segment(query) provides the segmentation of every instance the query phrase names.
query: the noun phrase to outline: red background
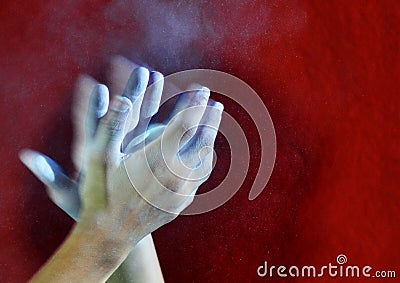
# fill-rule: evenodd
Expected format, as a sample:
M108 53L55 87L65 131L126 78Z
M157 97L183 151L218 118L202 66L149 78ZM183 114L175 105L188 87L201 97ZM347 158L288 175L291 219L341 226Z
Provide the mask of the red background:
M370 265L376 270L395 270L400 277L399 231L399 140L400 6L397 1L243 1L197 1L165 1L154 7L159 1L137 1L129 4L122 1L88 1L84 4L66 1L24 1L21 5L13 1L3 0L1 4L0 85L1 156L0 171L0 282L23 282L31 276L62 241L73 222L48 199L42 185L17 159L19 149L28 147L43 151L71 169L69 158L72 133L70 115L72 86L79 73L86 72L100 80L105 76L103 72L110 55L120 54L150 65L166 74L189 68L212 68L228 72L244 80L256 90L268 108L275 126L278 146L276 166L266 189L255 201L249 201L247 197L257 166L253 163L243 188L227 203L216 210L202 215L181 217L156 232L154 236L166 282L263 282L255 271L265 260L274 265L323 265L335 261L340 252L348 256L349 264ZM256 161L258 140L251 126L248 135L253 157ZM176 24L171 20L189 21L188 28L195 27L195 33L184 31L185 25ZM226 102L226 111L239 114L237 104ZM346 281L326 277L317 281ZM290 282L309 282L309 279L291 279ZM268 282L280 281L275 277ZM215 173L214 178L223 178Z

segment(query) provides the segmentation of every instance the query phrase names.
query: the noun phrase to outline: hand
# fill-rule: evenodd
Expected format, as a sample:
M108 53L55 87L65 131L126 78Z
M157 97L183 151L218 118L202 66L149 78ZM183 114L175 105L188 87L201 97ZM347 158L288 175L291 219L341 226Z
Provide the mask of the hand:
M86 74L79 76L74 91L72 111L74 133L71 152L72 152L72 159L75 169L70 178L67 173L56 161L45 155L32 150L23 150L20 154L21 160L46 186L47 192L51 200L75 220L79 222L79 216L81 208L81 203L79 194L79 190L82 172L82 165L87 145L86 137L91 134L86 131L94 132L92 128L98 124L100 118L104 116L107 111L109 100L108 96L99 96L93 100L90 99L92 91L98 83L95 79ZM133 69L137 67L134 63L121 56L117 56L112 58L110 66L108 69L108 79L110 83L110 88L112 93L122 93ZM134 128L137 136L146 130L145 126L153 126L148 123L151 116L157 112L161 97L164 77L158 72L150 72L149 84L156 82L150 92L145 93L146 98L143 102L143 107L147 112L149 117L141 117L142 126ZM94 121L90 121L93 114L98 118ZM132 139L136 137L131 134ZM142 123L147 121L147 125Z
M21 156L24 163L47 185L47 189L50 199L74 219L78 222L80 211L79 182L67 176L63 168L50 158L42 154L32 151L26 150ZM72 109L73 117L74 134L72 148L72 159L76 169L73 175L78 177L81 173L82 160L86 146L86 132L85 121L89 119L87 116L88 109L94 109L97 117L102 117L107 110L108 98L104 97L101 101L89 106L90 99L91 90L98 84L93 78L87 75L81 75L77 82L74 93L74 101ZM124 262L119 266L117 271L109 278L108 282L164 282L161 269L158 260L157 255L151 234L144 238L132 250ZM108 79L112 93L122 93L132 71L137 66L132 62L120 56L112 58L108 73ZM151 93L146 93L146 99L142 104L147 104L143 113L149 113L145 117L141 119L142 125L135 128L136 133L144 131L146 124L143 122L148 122L152 115L157 112L162 92L163 80L163 76L157 72L151 72L150 76L149 83L156 82L153 86Z
M87 136L90 145L85 153L85 166L81 178L84 182L80 183L83 206L82 218L85 225L102 229L106 233L128 242L132 239L138 239L171 220L192 201L194 192L205 178L193 182L186 179L195 171L179 166L180 160L186 161L198 160L198 152L204 145L209 146L202 151L203 161L199 167L205 172L210 172L212 156L210 149L215 138L222 108L220 104L209 101L210 107L206 107L209 93L207 90L184 95L178 104L181 109L193 108L176 115L167 127L162 126L152 130L150 136L152 140L148 145L141 147L131 140L124 140L127 145L122 153L120 149L124 137L130 137L129 132L137 130L143 118L139 109L143 109L142 101L146 101L147 92L143 95L149 76L147 70L141 68L134 71L126 88L124 97L115 97L106 115L102 117L98 126L96 114L104 115L103 111L89 111L87 131L93 133ZM107 101L108 92L104 86L97 86L92 95L92 102ZM184 180L177 177L169 171L167 165L171 165L179 171ZM167 190L163 189L161 183L167 188L188 195L179 197ZM32 160L33 152L24 152L21 159ZM123 129L127 119L130 124L127 136ZM151 202L169 211L167 212L155 207L147 202ZM56 167L52 162L42 156L46 164ZM196 128L200 122L205 125L186 132L187 129ZM130 112L132 117L128 119L129 109L137 109ZM70 179L60 177L66 182ZM184 140L179 139L183 134ZM62 182L57 182L62 186Z

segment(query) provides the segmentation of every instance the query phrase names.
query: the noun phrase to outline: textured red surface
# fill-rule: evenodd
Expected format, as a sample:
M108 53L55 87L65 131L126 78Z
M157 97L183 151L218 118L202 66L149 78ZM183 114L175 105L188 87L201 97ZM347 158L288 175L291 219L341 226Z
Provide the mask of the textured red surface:
M395 270L400 277L399 231L400 163L399 137L400 21L400 6L397 1L246 1L189 2L167 1L159 7L153 6L159 1L138 1L130 5L122 1L87 1L85 5L66 1L27 1L17 5L15 1L3 0L1 4L0 85L1 156L0 203L0 282L23 282L31 276L62 241L73 222L48 200L42 186L17 160L17 151L26 146L45 152L71 168L69 160L71 136L70 110L72 86L79 72L87 72L100 80L109 55L119 54L144 62L166 73L189 68L214 68L234 74L248 83L259 93L269 110L276 128L278 147L276 167L265 191L255 200L250 202L247 197L257 167L253 164L244 186L228 203L216 210L199 216L181 217L154 234L166 282L265 282L257 277L256 270L266 259L271 264L298 265L335 263L337 254L345 253L351 264L370 265L375 269ZM248 131L253 158L257 159L257 134L250 125ZM197 27L193 33L175 25L171 19L189 21L188 27ZM232 103L226 102L227 112L239 114L241 110ZM344 282L343 278L330 279L326 277L317 281ZM309 279L291 279L291 282L309 282ZM193 23L205 17L200 28ZM148 23L153 21L160 24L158 28ZM205 29L208 20L213 29ZM281 282L276 277L267 282ZM214 180L221 178L216 172Z

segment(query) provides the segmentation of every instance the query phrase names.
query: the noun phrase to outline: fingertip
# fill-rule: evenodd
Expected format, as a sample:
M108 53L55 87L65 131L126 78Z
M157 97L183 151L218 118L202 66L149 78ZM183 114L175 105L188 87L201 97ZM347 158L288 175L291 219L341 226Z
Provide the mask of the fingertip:
M209 88L201 85L197 83L191 83L185 92L189 93L189 98L188 105L191 104L196 101L201 101L200 103L201 105L208 104L211 92Z
M102 84L98 83L100 84L96 84L95 87L96 92L100 94L107 94L108 96L109 92L109 91L106 85Z
M21 161L36 175L43 181L52 182L55 180L55 175L53 170L47 159L49 158L35 151L28 149L23 149L18 153Z
M199 91L206 93L210 93L210 89L208 87L202 86Z
M212 99L209 99L207 106L209 109L210 110L214 111L217 110L221 116L224 109L224 105L221 103Z
M150 85L154 83L158 83L163 81L164 79L164 78L163 74L157 71L152 71L151 73L150 71L149 84Z
M213 101L212 104L212 106L216 108L222 112L223 112L224 108L224 105L221 103L217 101Z
M207 104L211 93L210 89L204 86L202 86L196 91L196 95L200 96L205 102L205 104Z
M146 90L149 80L149 78L150 74L148 69L144 67L136 67L132 72L129 79L124 92L123 95L124 96L128 97L133 102L135 102Z
M141 77L145 77L143 78L147 77L148 78L150 74L149 70L146 67L140 66L135 69L135 70L137 74Z
M98 119L104 116L107 112L107 111L109 104L109 89L103 84L98 84L94 87L93 92L93 96L92 98L90 108L91 106L96 114L96 118Z
M24 148L18 152L18 156L22 163L24 163L27 167L29 163L30 164L33 158L36 154L35 155L35 151L28 149Z
M133 70L132 75L137 79L135 80L136 84L137 84L136 89L141 90L145 90L149 81L150 74L149 70L146 67L140 66Z
M156 71L152 71L149 78L148 85L145 95L143 99L140 111L141 118L150 118L158 112L164 85L164 77L161 73Z

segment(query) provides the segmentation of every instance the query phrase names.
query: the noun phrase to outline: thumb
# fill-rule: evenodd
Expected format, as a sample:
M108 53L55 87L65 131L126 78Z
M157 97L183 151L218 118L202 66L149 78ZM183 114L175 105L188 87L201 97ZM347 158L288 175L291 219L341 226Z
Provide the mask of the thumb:
M77 182L70 178L62 167L53 160L47 156L38 152L28 149L24 149L19 152L19 157L22 162L42 182L47 186L47 192L52 201L74 219L77 220L80 209L80 201Z

